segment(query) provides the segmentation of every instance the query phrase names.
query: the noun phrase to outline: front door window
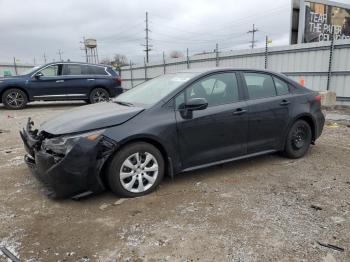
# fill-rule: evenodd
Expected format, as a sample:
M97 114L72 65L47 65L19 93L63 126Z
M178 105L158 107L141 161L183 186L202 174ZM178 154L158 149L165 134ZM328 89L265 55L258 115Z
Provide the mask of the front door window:
M239 101L239 97L238 86L236 76L234 73L217 73L219 74L212 75L199 80L190 86L181 94L176 98L176 104L177 108L181 107L185 101L194 98L205 98L208 103L208 107L209 107L227 104Z
M45 77L51 77L58 76L59 74L59 66L57 65L51 65L47 67L40 71L43 75Z

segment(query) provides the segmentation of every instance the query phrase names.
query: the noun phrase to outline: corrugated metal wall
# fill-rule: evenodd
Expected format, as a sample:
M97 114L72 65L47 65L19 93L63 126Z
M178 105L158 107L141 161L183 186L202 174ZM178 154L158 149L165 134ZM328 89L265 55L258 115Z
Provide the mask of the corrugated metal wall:
M197 55L189 57L189 65L187 58L169 59L154 63L149 63L145 65L133 65L131 70L129 66L121 68L121 74L124 88L131 88L144 81L166 73L175 72L192 68L207 68L214 67L218 64L219 67L226 67L260 69L265 69L265 49L261 49L233 51L229 52L219 52L217 57L216 53ZM279 47L273 47L268 49L267 62L267 69L286 74L291 78L297 81L303 78L305 82L305 86L311 89L320 91L327 89L327 84L331 45L331 42L320 42L318 43L313 43ZM334 43L332 62L332 66L329 89L335 92L340 100L350 100L350 40L339 40Z
M2 63L4 64L0 64L0 77L4 76L4 71L10 71L12 75L16 75L16 71L17 69L17 74L20 74L33 67L33 65L29 65L17 64L16 66L16 70L14 64L6 64Z

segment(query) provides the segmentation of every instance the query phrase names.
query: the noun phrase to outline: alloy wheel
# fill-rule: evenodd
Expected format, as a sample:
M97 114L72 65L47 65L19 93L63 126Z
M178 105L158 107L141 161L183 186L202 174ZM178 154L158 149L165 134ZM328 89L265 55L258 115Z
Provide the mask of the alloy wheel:
M120 173L120 181L124 189L130 192L135 193L141 193L146 191L152 187L156 181L158 175L159 169L158 163L155 157L151 153L147 152L138 152L128 156L121 166Z
M25 101L25 99L21 93L17 91L13 91L9 93L8 93L6 97L7 104L14 108L18 108L22 107Z
M109 97L105 90L96 90L96 91L93 95L93 102L95 103L107 101L109 98Z

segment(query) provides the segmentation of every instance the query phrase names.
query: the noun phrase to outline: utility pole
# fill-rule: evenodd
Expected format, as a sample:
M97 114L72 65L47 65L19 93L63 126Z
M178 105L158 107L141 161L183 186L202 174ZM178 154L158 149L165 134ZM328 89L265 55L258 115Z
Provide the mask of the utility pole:
M191 68L190 67L189 58L189 50L187 47L186 52L186 57L187 63L186 61L187 65L187 69Z
M163 73L166 74L166 68L165 55L164 50L163 52Z
M80 49L83 50L85 53L85 59L87 63L89 63L88 52L85 41L85 37L83 37L83 42L79 42L82 44L83 44L83 48Z
M218 48L218 43L216 43L215 54L216 52L216 60L215 58L216 62L216 67L220 66L219 65L219 48L218 50L219 46Z
M17 67L16 59L17 58L13 57L14 65L14 67L16 75L18 74Z
M146 12L146 18L145 23L146 21L146 26L145 30L146 34L145 41L146 41L144 47L145 45L145 50L144 50L146 53L146 62L149 63L149 51L151 51L150 47L152 46L150 45L149 44L149 33L150 31L148 25L148 12Z
M130 59L130 71L131 85L132 89L134 87L133 82L133 73L132 62Z
M96 45L96 55L97 65L99 63L98 50Z
M45 65L47 62L46 54L44 52L43 57Z
M253 26L252 30L251 30L246 33L250 34L251 32L252 36L251 47L253 49L255 45L255 34L258 30L259 29L255 28L255 24L253 24Z
M61 61L63 61L62 58L63 51L62 53L61 49L59 49L58 52L60 60Z

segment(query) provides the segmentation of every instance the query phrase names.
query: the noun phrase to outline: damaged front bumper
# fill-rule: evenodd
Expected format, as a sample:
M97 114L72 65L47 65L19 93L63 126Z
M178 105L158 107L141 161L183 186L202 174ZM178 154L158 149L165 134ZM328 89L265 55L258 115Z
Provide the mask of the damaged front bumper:
M77 198L91 194L100 192L104 190L104 185L100 175L103 165L111 154L114 152L117 146L115 142L101 135L94 140L90 140L83 137L78 137L70 146L69 150L64 154L58 154L48 149L43 146L43 141L51 135L44 132L38 133L38 130L32 130L33 123L29 118L26 128L19 132L24 143L24 147L28 153L25 157L25 161L32 172L40 181L42 181L48 190L48 196L54 198L63 198L70 197Z

